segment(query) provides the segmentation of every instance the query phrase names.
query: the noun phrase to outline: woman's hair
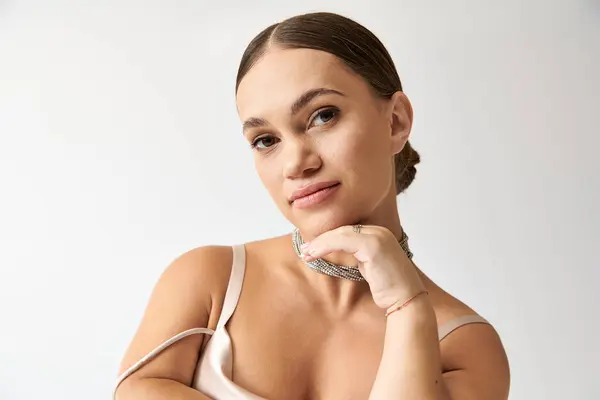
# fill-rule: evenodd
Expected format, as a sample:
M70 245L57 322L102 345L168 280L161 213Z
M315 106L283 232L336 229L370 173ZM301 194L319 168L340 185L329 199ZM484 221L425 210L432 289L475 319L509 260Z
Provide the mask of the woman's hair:
M346 17L333 13L319 12L299 15L269 26L261 32L251 41L243 54L239 67L236 82L236 93L242 79L271 46L288 49L303 48L319 50L335 55L369 84L376 94L384 98L390 98L396 91L403 91L400 79L392 59L385 47L375 35L362 25ZM395 185L397 194L403 192L414 180L416 173L416 166L420 161L420 156L407 141L402 151L395 156Z

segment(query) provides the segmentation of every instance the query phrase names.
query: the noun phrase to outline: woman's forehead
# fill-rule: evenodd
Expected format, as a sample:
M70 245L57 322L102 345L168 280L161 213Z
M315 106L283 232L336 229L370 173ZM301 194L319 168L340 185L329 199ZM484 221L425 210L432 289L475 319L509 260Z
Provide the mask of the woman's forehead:
M239 114L242 119L275 111L282 108L288 108L305 92L320 88L336 90L345 94L349 97L365 90L366 84L340 60L332 54L321 51L309 49L277 49L268 51L250 70L240 83L236 97Z

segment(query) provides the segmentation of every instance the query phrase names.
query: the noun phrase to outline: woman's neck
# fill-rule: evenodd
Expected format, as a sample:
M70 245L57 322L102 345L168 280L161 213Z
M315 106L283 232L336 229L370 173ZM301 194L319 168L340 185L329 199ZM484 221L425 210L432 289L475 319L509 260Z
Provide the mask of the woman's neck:
M386 228L399 240L402 238L403 233L403 229L397 207L396 195L394 193L390 193L374 211L372 214L367 217L356 222L357 224L368 225L374 225ZM332 263L339 265L356 266L358 261L350 254L339 252L335 252L323 257L323 259Z

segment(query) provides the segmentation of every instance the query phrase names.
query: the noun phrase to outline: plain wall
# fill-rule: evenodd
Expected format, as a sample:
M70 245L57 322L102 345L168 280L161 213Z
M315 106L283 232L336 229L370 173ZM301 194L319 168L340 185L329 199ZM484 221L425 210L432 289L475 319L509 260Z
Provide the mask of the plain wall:
M0 1L0 399L109 399L119 361L137 326L151 290L163 269L182 252L205 244L232 244L287 233L291 228L272 203L253 170L251 150L242 137L234 99L234 79L241 53L252 37L269 24L298 13L320 10L342 13L368 26L390 49L416 113L412 141L423 157L414 186L399 198L399 209L418 265L445 289L468 303L495 325L506 346L512 369L511 400L598 399L599 317L600 163L598 159L600 88L600 3L596 1L367 1L352 5L347 1L227 1L84 1Z

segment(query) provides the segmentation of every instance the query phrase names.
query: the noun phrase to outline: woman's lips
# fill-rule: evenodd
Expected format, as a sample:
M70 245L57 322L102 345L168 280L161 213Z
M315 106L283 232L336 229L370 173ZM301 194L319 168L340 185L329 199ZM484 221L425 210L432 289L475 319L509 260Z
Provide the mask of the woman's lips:
M302 196L295 196L292 204L294 207L302 209L311 207L315 205L319 204L328 199L336 192L340 185L339 183L335 183L328 186L325 186L320 189L314 190L315 188L313 186L312 190L306 191L307 194Z

